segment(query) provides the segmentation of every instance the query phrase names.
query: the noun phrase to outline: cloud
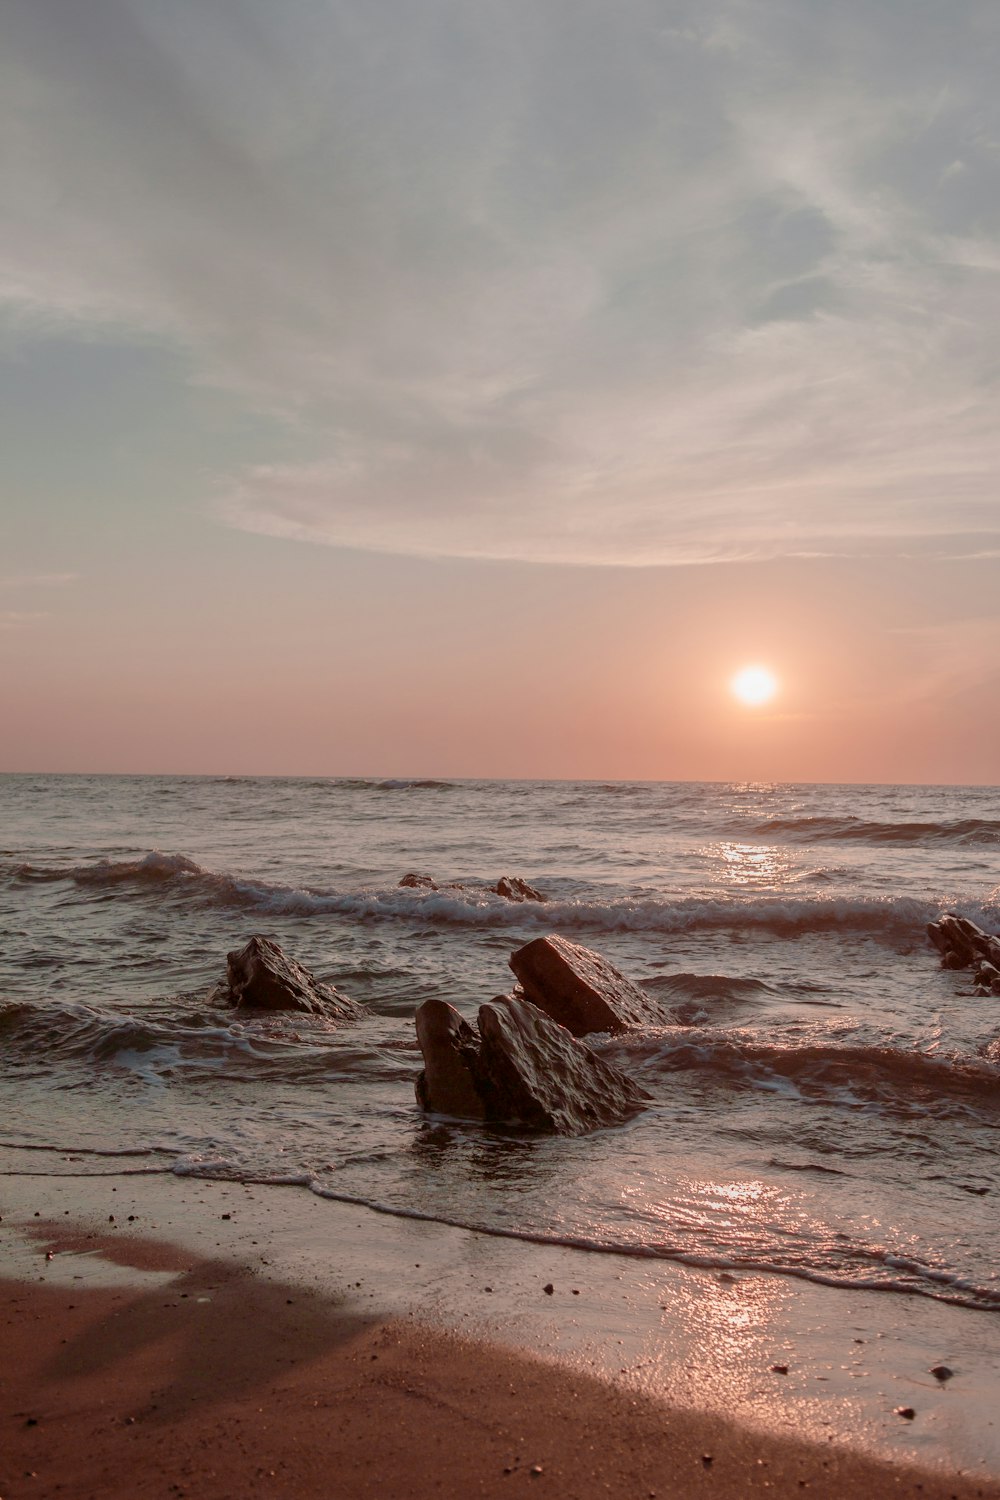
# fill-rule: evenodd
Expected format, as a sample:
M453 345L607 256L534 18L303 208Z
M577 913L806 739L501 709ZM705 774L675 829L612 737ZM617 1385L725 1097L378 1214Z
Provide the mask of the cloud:
M59 587L74 581L80 576L72 571L62 573L37 573L0 576L0 589L22 589Z
M914 0L873 7L864 0L623 0L611 7L501 0L266 5L260 0L168 7L146 0L9 0L3 86L11 231L0 254L0 296L23 328L114 326L184 346L204 381L239 391L256 409L286 418L302 459L248 466L222 484L215 510L229 525L303 540L393 551L599 563L692 562L931 543L954 555L966 534L996 538L1000 429L993 329L1000 314L1000 109L992 75L998 28L991 0L960 0L944 14Z
M19 630L34 624L38 621L49 617L48 612L0 610L0 631L13 630Z

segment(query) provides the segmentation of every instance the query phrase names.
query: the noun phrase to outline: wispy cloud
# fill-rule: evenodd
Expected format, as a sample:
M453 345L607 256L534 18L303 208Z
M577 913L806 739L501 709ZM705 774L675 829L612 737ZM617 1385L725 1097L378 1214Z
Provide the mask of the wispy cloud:
M0 610L0 630L18 630L26 628L43 619L49 618L48 612L30 611Z
M0 576L0 589L26 589L59 587L77 580L79 575L73 572L63 573L32 573Z
M263 533L383 550L596 563L698 561L929 544L955 555L967 534L1000 538L996 493L1000 448L994 329L1000 316L1000 110L994 76L997 34L992 0L962 0L945 10L844 0L834 8L787 0L624 0L607 8L510 0L313 4L164 7L151 0L8 0L4 127L13 228L0 255L0 295L28 329L38 320L131 328L185 345L203 378L297 424L304 460L252 466L231 479L216 505L226 523Z

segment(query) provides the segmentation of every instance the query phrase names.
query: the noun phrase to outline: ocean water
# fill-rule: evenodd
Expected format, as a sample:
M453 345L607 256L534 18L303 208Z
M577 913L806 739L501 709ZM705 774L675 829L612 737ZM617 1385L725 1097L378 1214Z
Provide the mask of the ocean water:
M974 996L969 974L941 971L924 925L946 909L1000 929L1000 791L987 788L183 778L48 777L0 776L0 1174L164 1173L301 1186L305 1192L509 1236L727 1269L769 1270L846 1288L878 1288L1000 1313L1000 1001ZM433 995L469 1014L513 983L506 959L525 940L551 931L600 950L665 1002L669 1025L594 1043L653 1095L652 1107L625 1126L574 1139L547 1139L421 1116L414 1099L416 1006ZM209 1007L205 997L224 972L226 954L256 932L273 936L293 957L370 1009L359 1023L338 1030L302 1017L251 1019ZM507 903L488 889L502 874L521 874L550 897L545 905ZM398 887L411 869L463 887L438 893Z

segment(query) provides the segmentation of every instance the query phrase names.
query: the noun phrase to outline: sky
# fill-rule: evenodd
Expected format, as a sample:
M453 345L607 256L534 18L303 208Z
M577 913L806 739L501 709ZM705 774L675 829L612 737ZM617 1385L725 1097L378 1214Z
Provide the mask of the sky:
M1000 783L1000 6L980 0L391 0L5 0L0 30L0 770ZM741 706L727 684L749 662L768 666L781 688L767 705Z

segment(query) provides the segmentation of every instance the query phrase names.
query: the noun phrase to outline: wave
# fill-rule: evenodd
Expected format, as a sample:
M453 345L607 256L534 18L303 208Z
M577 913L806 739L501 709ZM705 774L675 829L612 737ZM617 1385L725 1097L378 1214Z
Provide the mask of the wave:
M82 1003L38 1004L0 1001L0 1042L6 1062L31 1074L49 1074L55 1064L112 1065L157 1082L181 1073L222 1073L229 1081L264 1072L270 1081L301 1082L357 1069L365 1061L353 1045L331 1046L333 1027L321 1018L292 1015L233 1016L210 1010L143 1016L107 1011Z
M787 1244L764 1242L748 1253L726 1253L714 1248L695 1248L690 1242L593 1236L498 1224L494 1221L384 1201L374 1197L337 1190L307 1171L248 1176L225 1159L189 1158L174 1163L177 1176L229 1180L265 1186L300 1186L320 1197L395 1218L435 1223L495 1238L601 1254L669 1261L699 1269L734 1272L739 1271L782 1275L840 1289L876 1291L919 1296L957 1306L993 1313L1000 1312L1000 1291L993 1285L982 1285L957 1270L882 1246L846 1241L837 1257L821 1256L803 1244L796 1255Z
M471 1212L458 1214L439 1208L386 1201L369 1194L343 1191L306 1168L276 1171L249 1171L224 1155L196 1152L176 1155L171 1165L118 1166L7 1172L2 1174L59 1177L128 1176L170 1173L183 1179L235 1182L258 1187L300 1187L318 1197L385 1216L450 1227L493 1238L570 1249L590 1254L666 1261L702 1270L780 1275L842 1290L861 1290L919 1296L952 1305L995 1314L1000 1311L1000 1290L993 1284L983 1284L950 1265L844 1235L817 1240L806 1231L799 1236L762 1237L755 1246L746 1242L731 1251L684 1235L635 1238L627 1233L600 1235L507 1223ZM49 1150L74 1156L115 1157L118 1152L63 1146L35 1148L3 1141L0 1147ZM778 1170L830 1171L820 1165L773 1161ZM171 1154L172 1150L153 1143L129 1153L138 1156Z
M376 790L385 791L431 790L458 790L457 784L449 781L430 779L388 779L374 784Z
M69 880L80 886L109 887L120 885L163 885L174 881L180 876L208 876L209 872L182 854L164 854L159 851L152 851L142 857L130 860L112 861L104 859L85 865L66 867L37 867L25 862L14 867L12 875L16 881L26 883L50 883Z
M430 778L327 777L260 777L236 775L196 778L208 785L234 787L247 786L269 795L275 787L288 787L298 791L306 790L325 791L404 790L447 790L456 788L458 784L449 780Z
M345 791L404 792L411 791L447 791L459 789L459 784L451 781L431 778L338 778L319 784L324 790Z
M670 1016L678 1025L691 1026L724 1016L734 1009L759 1002L766 997L777 993L774 987L760 980L740 976L718 975L701 975L683 972L652 977L645 981L645 988L667 1003Z
M753 1005L777 991L761 981L730 976L662 975L649 986L661 997L676 996L669 1023L600 1043L626 1072L637 1074L656 1093L656 1079L687 1072L722 1088L760 1091L806 1102L933 1118L975 1115L995 1125L1000 1114L1000 1043L985 1043L977 1053L940 1053L890 1042L853 1044L822 1038L805 1042L768 1037L726 1024L733 1009ZM369 1076L387 1084L410 1083L417 1058L413 1031L396 1026L390 1043L383 1032L343 1032L319 1018L274 1014L246 1016L210 1009L204 997L192 997L202 1008L179 1010L162 1005L155 1013L137 1014L106 1010L81 1002L0 1001L0 1048L8 1064L31 1074L47 1075L60 1063L119 1067L154 1081L210 1073L230 1081L251 1077L294 1083Z
M785 1093L807 1102L824 1102L850 1108L876 1107L880 1110L936 1118L973 1113L995 1122L1000 1110L1000 1070L987 1055L938 1054L886 1044L848 1045L822 1041L798 1044L759 1040L741 1032L704 1031L694 1035L689 1030L674 1033L656 1032L618 1042L622 1055L643 1066L643 1081L648 1082L651 1069L671 1073L693 1070L735 1087Z
M206 869L183 854L153 851L139 858L59 868L16 865L11 873L15 882L71 882L86 891L132 894L190 901L204 907L225 907L271 917L344 916L360 921L396 920L433 925L584 933L641 932L663 934L736 929L786 937L837 931L863 934L891 941L921 937L927 923L938 919L955 901L902 896L739 894L728 897L676 896L623 896L604 901L584 898L519 903L506 900L485 884L470 883L432 891L394 886L341 891L290 886ZM1000 903L964 903L963 913L988 930L1000 924Z
M913 844L950 842L962 845L1000 845L1000 820L975 818L938 821L885 822L868 820L854 816L816 816L796 818L775 817L749 826L743 820L734 820L726 825L727 830L769 839L786 838L803 842L860 841L883 843Z

